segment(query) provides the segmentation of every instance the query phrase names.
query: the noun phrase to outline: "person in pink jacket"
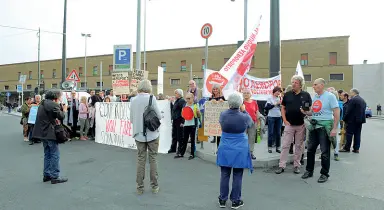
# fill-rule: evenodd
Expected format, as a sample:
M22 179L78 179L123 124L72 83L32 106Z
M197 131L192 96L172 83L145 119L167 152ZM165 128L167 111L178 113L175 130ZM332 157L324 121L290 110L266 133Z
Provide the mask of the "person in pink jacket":
M86 96L82 96L81 98L81 102L79 106L79 113L80 131L80 140L87 140L88 138L87 136L89 128L89 109L87 103L87 98Z

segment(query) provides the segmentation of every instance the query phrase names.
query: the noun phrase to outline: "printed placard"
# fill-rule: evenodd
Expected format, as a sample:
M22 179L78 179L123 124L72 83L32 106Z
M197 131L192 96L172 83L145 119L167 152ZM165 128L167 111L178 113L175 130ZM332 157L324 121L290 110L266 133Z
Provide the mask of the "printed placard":
M28 124L35 124L36 119L38 110L38 107L40 106L36 105L32 105L30 109L28 120Z
M112 72L112 87L114 91L114 94L117 95L129 94L130 93L129 78L129 73L127 72Z
M204 120L204 135L207 136L221 136L222 131L221 130L221 126L219 122L220 114L224 111L229 109L229 106L227 101L222 102L218 102L216 103L211 101L207 101L206 103L205 101Z

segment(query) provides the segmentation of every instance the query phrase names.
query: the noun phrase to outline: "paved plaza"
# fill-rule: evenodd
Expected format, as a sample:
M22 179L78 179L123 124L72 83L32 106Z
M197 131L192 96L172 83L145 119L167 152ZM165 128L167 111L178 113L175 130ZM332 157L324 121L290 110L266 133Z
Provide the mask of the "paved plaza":
M42 182L43 152L42 145L30 145L22 140L22 129L19 124L20 118L0 112L0 210L48 210L75 209L84 210L89 209L96 210L100 209L113 210L127 209L138 210L193 210L209 210L218 209L217 199L219 190L219 168L211 163L197 158L193 160L181 159L174 160L172 155L159 155L159 173L160 191L156 196L150 192L148 179L145 193L140 196L135 194L136 151L98 144L92 141L72 141L60 146L62 175L70 179L68 183L53 185ZM382 165L384 142L382 138L384 134L384 119L370 119L363 127L361 154L341 154L341 162L332 161L329 182L322 184L317 183L320 167L317 161L314 179L302 180L299 175L293 175L290 164L285 173L278 175L274 174L271 168L258 169L251 175L245 173L243 184L243 198L245 203L244 210L273 210L277 209L296 210L319 209L347 209L366 210L384 209L384 169Z

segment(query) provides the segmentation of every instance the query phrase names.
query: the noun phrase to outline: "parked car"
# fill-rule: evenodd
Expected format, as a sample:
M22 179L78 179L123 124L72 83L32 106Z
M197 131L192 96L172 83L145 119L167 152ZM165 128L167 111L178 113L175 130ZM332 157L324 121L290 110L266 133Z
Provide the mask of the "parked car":
M366 118L368 118L372 117L372 112L371 107L370 109L367 105L365 112L365 113Z

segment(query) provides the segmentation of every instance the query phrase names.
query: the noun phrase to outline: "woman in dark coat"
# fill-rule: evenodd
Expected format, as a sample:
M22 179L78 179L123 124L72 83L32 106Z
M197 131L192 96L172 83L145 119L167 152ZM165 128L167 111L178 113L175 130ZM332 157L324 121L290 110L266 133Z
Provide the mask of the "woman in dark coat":
M39 139L43 142L44 152L44 161L43 182L51 181L51 184L55 184L60 183L67 182L67 179L59 177L60 170L59 163L60 157L59 148L54 128L54 125L64 119L64 112L66 112L67 107L64 107L62 111L59 104L59 100L62 94L62 90L49 90L45 96L45 100L40 103L38 110L35 124L32 135L33 138Z

